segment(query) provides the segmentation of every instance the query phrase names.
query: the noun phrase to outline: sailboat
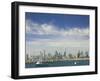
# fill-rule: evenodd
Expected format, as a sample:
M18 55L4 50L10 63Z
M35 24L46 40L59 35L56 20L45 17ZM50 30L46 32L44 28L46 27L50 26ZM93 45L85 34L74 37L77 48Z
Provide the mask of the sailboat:
M77 64L77 62L74 62L74 64Z
M36 64L42 64L42 62L38 61L37 60Z
M40 52L41 55L39 57L36 63L36 65L41 65L42 64L43 66L44 62L44 56L42 52ZM45 50L44 53L45 55Z
M42 58L39 58L36 63L38 66L38 64L42 64Z

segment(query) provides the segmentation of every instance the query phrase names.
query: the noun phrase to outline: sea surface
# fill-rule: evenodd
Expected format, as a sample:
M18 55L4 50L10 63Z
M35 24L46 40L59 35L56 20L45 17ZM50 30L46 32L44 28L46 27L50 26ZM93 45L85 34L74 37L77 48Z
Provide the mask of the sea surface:
M89 65L89 60L65 60L67 61L62 61L48 62L40 64L33 63L29 64L25 64L25 68L33 68L46 67L53 67L66 66L80 66Z

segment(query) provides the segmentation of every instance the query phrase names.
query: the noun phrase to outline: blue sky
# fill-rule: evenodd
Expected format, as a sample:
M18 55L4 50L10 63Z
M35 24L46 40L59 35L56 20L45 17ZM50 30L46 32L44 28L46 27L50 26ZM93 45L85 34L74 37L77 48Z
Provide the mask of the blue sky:
M36 53L34 54L39 54L39 51L44 49L48 51L49 52L53 51L54 50L59 49L59 51L61 51L65 49L66 48L70 50L69 52L76 52L79 50L83 50L85 51L89 49L89 16L87 15L80 15L64 14L58 14L42 13L33 13L27 12L25 13L26 25L26 34L25 32L26 40L26 48L27 48L26 52L31 54ZM77 50L77 51L74 51L73 48Z
M26 13L26 21L28 19L34 22L38 22L40 24L46 23L51 24L57 25L55 26L61 28L66 28L64 29L71 27L69 28L77 27L84 28L85 27L89 27L89 16L87 15L77 15L63 14L54 14L40 13Z

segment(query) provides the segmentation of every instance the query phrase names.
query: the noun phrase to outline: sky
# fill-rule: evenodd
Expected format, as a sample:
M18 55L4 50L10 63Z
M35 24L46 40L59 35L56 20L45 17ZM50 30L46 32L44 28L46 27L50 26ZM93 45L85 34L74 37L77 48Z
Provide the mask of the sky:
M67 52L67 53L71 53L69 52L76 54L78 50L87 51L89 50L89 16L87 15L80 15L64 14L59 14L43 13L36 13L26 12L25 15L25 19L26 31L25 35L26 45L26 53L29 54L33 54L35 55L40 53L40 51L46 50L47 54L49 51L52 55L56 49L58 51L60 52L63 52L66 48Z

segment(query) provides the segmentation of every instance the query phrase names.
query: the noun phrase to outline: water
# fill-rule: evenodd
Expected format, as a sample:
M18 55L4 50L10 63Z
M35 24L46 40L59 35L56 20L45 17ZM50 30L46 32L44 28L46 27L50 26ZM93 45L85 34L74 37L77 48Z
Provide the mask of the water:
M53 67L66 66L76 66L89 65L89 60L69 60L65 61L61 61L49 62L48 62L40 64L30 63L32 64L25 64L25 68L33 68L46 67Z

